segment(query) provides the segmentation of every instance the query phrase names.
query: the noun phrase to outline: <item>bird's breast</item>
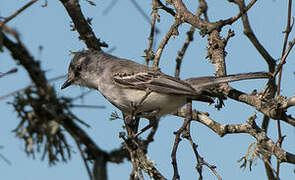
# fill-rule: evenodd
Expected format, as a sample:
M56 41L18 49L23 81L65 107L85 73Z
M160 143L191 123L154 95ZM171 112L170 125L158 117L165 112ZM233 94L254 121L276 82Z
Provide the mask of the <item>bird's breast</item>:
M103 95L107 99L114 105L125 113L130 114L136 115L137 114L144 117L153 116L162 116L171 113L175 111L186 103L186 97L179 95L174 95L162 93L152 92L147 95L147 92L143 90L132 89L119 87L115 84L110 86L110 85L106 86L106 85L99 87L98 89Z

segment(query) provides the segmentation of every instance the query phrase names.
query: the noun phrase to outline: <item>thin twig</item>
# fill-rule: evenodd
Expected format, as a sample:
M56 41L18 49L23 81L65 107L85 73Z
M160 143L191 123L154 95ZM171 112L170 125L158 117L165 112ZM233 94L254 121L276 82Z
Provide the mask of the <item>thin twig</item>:
M202 180L203 179L202 170L202 166L201 161L202 157L199 154L197 150L197 146L193 141L191 137L190 130L190 124L191 126L190 122L187 126L186 131L187 129L187 133L185 137L190 143L195 155L197 161L197 165L196 168L199 174L199 180Z
M11 165L12 164L5 156L0 153L0 158L4 160L8 165Z
M236 21L251 8L257 1L258 0L252 0L244 9L244 10L239 12L236 16L230 18L223 21L223 25L230 25Z
M137 0L130 0L132 4L133 4L136 9L142 16L147 22L151 24L152 23L149 17L139 5L136 1Z
M283 55L274 73L273 74L274 78L282 68L282 67L285 63L286 59L288 56L295 43L295 39L293 39L289 44L289 46L287 50ZM278 91L277 95L279 95L279 91ZM279 88L277 89L279 90Z
M185 137L190 143L193 150L196 158L197 160L197 165L196 167L200 177L199 178L200 180L203 179L202 172L202 166L204 165L206 166L214 173L218 180L222 180L222 177L218 174L216 170L216 166L212 165L205 161L203 157L201 157L197 150L197 146L193 141L190 132L190 124L189 122L186 129L187 131Z
M227 35L223 40L224 46L226 46L228 42L231 37L234 37L235 33L233 30L229 29Z
M27 8L31 6L33 4L39 0L33 0L29 2L28 3L18 10L13 14L7 18L2 22L0 22L0 29L7 23L18 15L22 12Z
M291 23L291 14L292 0L289 0L288 6L288 10L287 21L286 30L284 31L285 35L283 46L282 52L282 56L281 59L283 59L287 45L288 40L290 32L291 32L293 27L294 21L294 17L293 19L292 26ZM278 84L277 87L277 97L280 93L281 82L282 76L282 66L279 70Z
M274 59L264 47L258 40L251 27L249 22L247 13L243 13L246 7L244 3L244 1L232 1L238 5L239 9L242 14L242 20L244 29L244 33L257 50L267 63L268 65L269 71L272 72L274 71L276 64Z
M159 65L159 61L164 48L168 42L171 36L174 35L179 35L176 33L178 33L177 29L178 27L181 23L181 21L177 18L176 18L174 23L170 28L161 42L155 55L154 61L153 63L153 67L158 67Z
M177 153L178 146L181 140L180 136L181 134L185 129L191 120L192 108L192 104L191 99L188 99L187 102L186 113L186 117L181 127L175 133L174 131L175 137L173 148L171 154L172 163L174 174L172 180L175 180L180 179L178 171L176 156L176 151Z
M77 96L72 98L73 100L82 99L87 95L92 92L94 91L90 89L91 90L86 90L88 91L84 92Z
M150 18L149 17L139 5L136 1L137 0L130 0L132 4L133 4L136 9L142 16L149 24L152 24L152 22ZM156 27L155 30L156 33L159 32L159 31Z
M183 45L181 50L179 52L178 50L178 55L176 59L175 75L174 75L178 80L179 78L181 67L182 61L187 49L189 45L193 40L193 36L195 31L195 27L193 26L192 25L190 29L187 33L187 37L184 44ZM207 11L207 4L205 0L199 0L199 5L195 14L199 17L202 14L204 14L205 20L209 21L208 20Z
M216 170L216 166L212 165L211 165L207 162L205 161L203 157L200 156L197 150L197 146L193 141L190 135L188 138L188 140L189 140L192 147L197 160L198 161L197 168L200 166L202 167L204 165L208 167L214 174L217 178L218 180L222 180L222 177L218 174ZM203 175L201 174L200 173L202 173L202 171L199 171L199 173L200 175L201 176Z
M159 119L155 118L153 119L152 117L150 120L149 118L149 123L153 125L152 126L151 130L148 135L146 139L146 140L143 141L143 143L147 150L149 144L154 141L154 137L157 131L159 123Z
M208 15L207 14L208 6L206 0L198 0L199 2L198 10L196 10L200 12L197 12L197 14L199 17L202 13L204 15L204 19L207 21L209 21Z
M135 155L135 151L131 148L130 147L129 142L128 144L128 139L126 139L122 137L124 141L124 147L126 148L129 153L130 159L132 164L132 168L133 167L131 172L130 175L130 179L137 179L138 177L138 171L139 167L137 161L135 160L137 160Z
M288 40L290 32L291 32L293 25L293 23L291 27L291 14L292 0L289 0L288 7L287 23L286 27L285 34L284 42L282 52L282 57L280 62L275 72L274 73L275 76L278 70L279 72L278 82L277 89L277 96L281 95L280 94L281 83L282 77L283 65L285 62L286 58L288 55L295 42L295 38L290 44L289 42L289 47L287 51L288 52L285 52L287 45ZM277 123L278 132L279 146L281 149L282 145L282 141L279 140L283 140L282 136L280 120L278 120ZM276 176L277 180L279 180L280 167L280 163L282 163L278 160L277 159Z
M266 174L268 178L268 180L275 180L276 178L275 179L275 174L273 173L277 173L276 172L272 166L271 161L270 163L271 157L264 157L263 160L266 171Z
M17 68L14 68L4 73L0 73L0 78L1 78L5 76L10 74L15 73L17 72Z
M91 172L86 159L84 155L84 153L81 148L81 144L79 142L75 141L78 148L81 156L83 160L85 167L89 176L89 178L90 180L94 180L94 179Z
M173 9L166 6L160 1L162 0L156 0L159 5L159 9L162 9L173 16L175 16L176 13L175 13Z
M118 1L119 0L112 0L109 4L102 12L103 15L107 15L112 9L116 4Z
M149 61L153 59L154 59L154 55L152 50L154 39L155 25L156 21L159 17L158 12L157 4L156 0L151 1L153 2L152 19L150 33L148 40L149 42L148 47L145 51L146 57L145 56L146 62L146 66L150 65L149 64Z
M70 107L72 107L76 108L74 107L79 108L88 108L99 109L103 109L106 107L102 105L101 106L97 105L78 105L72 104L74 105L70 105Z
M35 84L32 83L25 87L14 91L9 93L2 96L0 96L0 100L2 100L9 97L14 95L27 89L27 88L34 87L35 87ZM51 82L56 81L60 79L62 79L66 77L66 75L59 75L61 76L54 77L50 79L48 79L48 82Z
M178 53L178 55L176 59L175 76L175 77L179 79L179 77L182 61L185 53L191 41L192 43L193 39L193 35L195 31L195 29L192 25L190 29L187 33L187 37L184 44L183 44L182 48Z
M137 179L138 177L138 170L139 166L137 160L136 154L136 150L134 149L139 148L137 143L138 139L135 135L137 133L138 127L138 123L139 119L135 120L136 119L131 119L134 118L124 114L123 115L124 120L126 131L127 129L127 134L128 138L125 138L125 133L120 133L119 136L121 138L124 140L124 146L127 150L129 153L130 158L132 165L132 170L130 174L130 179ZM132 118L130 119L132 120L127 120L128 118ZM133 138L134 137L136 138Z

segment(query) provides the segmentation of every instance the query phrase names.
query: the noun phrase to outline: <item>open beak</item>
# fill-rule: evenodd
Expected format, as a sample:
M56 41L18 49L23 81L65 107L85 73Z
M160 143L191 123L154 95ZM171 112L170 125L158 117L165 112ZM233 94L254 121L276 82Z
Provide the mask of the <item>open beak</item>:
M73 80L71 79L67 79L65 83L62 85L61 89L67 88L69 86L73 83Z

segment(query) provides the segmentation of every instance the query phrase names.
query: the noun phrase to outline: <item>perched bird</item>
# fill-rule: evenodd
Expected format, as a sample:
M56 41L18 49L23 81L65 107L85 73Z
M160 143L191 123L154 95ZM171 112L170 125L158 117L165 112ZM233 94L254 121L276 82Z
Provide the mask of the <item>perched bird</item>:
M121 110L124 114L148 118L155 117L159 117L174 112L179 108L185 104L188 98L195 100L213 103L213 99L205 91L211 87L223 83L248 79L271 78L268 73L262 72L239 74L222 77L206 77L192 78L184 80L179 80L174 77L162 73L159 69L145 66L130 60L119 58L103 52L95 50L86 50L76 53L70 64L68 71L68 78L61 88L61 90L71 85L79 85L98 90L108 101Z

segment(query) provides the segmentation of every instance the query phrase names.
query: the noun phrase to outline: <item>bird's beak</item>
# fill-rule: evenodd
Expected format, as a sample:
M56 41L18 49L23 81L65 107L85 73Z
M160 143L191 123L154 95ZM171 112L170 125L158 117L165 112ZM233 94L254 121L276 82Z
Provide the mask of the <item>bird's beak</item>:
M73 83L73 80L71 79L67 79L65 83L62 85L61 89L67 88L69 86Z

